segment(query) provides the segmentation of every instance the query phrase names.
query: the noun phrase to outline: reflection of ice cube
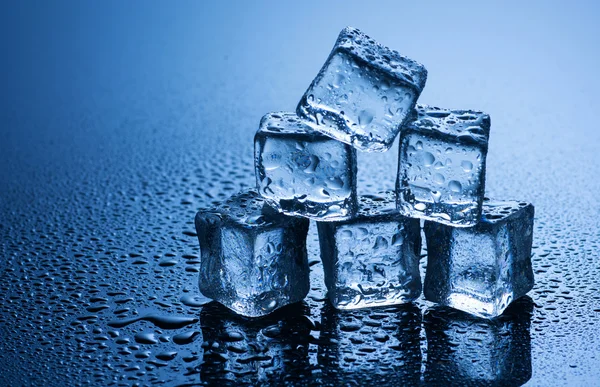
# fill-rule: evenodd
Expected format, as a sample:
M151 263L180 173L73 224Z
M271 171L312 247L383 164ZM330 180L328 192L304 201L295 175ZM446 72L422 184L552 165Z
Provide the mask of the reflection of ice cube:
M344 386L351 385L372 385L377 382L383 385L411 386L419 384L422 358L420 345L421 311L412 303L366 310L337 311L327 302L323 307L321 317L322 328L317 360L323 372L323 377L328 385Z
M236 315L217 303L210 303L203 307L200 317L202 329L204 355L200 370L203 382L213 385L224 382L228 385L233 382L244 385L281 385L288 384L297 385L308 378L310 371L308 363L308 348L310 328L306 315L306 305L299 303L285 307L264 318L250 320Z
M485 184L485 167L490 124L490 117L485 113L461 110L449 110L418 105L415 112L416 116L402 130L400 142L398 177L397 181L398 207L405 216L417 217L457 226L470 226L476 224L480 216Z
M202 294L217 301L240 314L247 316L259 316L267 314L280 307L304 299L309 289L309 272L306 248L306 237L309 223L307 219L288 217L263 207L265 202L254 192L250 191L232 197L213 210L200 210L196 216L196 225L201 251L201 268L199 284Z
M327 288L329 297L334 306L341 309L349 309L405 303L415 299L421 294L421 283L419 271L420 236L419 221L403 217L396 212L393 198L382 196L371 196L361 196L358 215L350 220L334 222L318 222L319 238Z
M270 113L263 117L258 131L255 136L255 164L257 184L259 192L271 206L289 215L301 216L319 219L341 219L353 214L356 207L356 152L351 146L334 140L311 129L293 113Z
M425 382L432 384L437 384L462 386L469 385L522 385L530 379L532 370L530 328L534 302L528 297L524 297L511 305L502 316L492 320L481 319L453 309L442 307L431 308L425 313L424 322L427 339L427 361L425 373Z
M510 302L526 294L533 286L534 281L531 260L531 252L534 209L532 205L522 202L484 200L481 222L477 226L466 228L457 228L429 221L425 223L425 234L427 239L428 261L424 287L424 296L429 300L487 318L500 315Z
M378 43L355 28L347 27L341 32L327 61L302 98L296 111L299 115L312 123L315 129L364 151L384 151L389 149L424 87L428 71L420 64Z

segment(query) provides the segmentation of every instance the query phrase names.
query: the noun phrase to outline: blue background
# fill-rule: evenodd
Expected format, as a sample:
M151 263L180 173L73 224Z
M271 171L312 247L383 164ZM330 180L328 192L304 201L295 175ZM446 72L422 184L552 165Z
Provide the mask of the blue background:
M492 116L487 182L488 196L524 199L537 205L534 256L536 287L531 295L535 305L531 329L532 385L597 383L600 378L600 277L599 132L597 123L600 83L600 6L594 1L462 2L286 2L113 2L3 2L0 8L1 79L0 110L0 207L3 298L0 349L1 381L13 384L111 379L110 371L94 379L95 369L75 339L64 339L71 321L83 321L91 338L105 333L114 305L108 289L123 287L133 299L130 314L162 308L163 312L196 315L199 309L170 303L171 309L155 305L155 300L197 293L194 259L183 260L183 255L198 254L192 223L194 211L253 183L252 138L262 114L273 110L292 110L324 61L342 27L354 25L384 44L426 65L430 75L420 101L432 105L483 110ZM393 187L396 148L382 155L361 155L360 183L364 190ZM90 296L104 294L110 309L96 314L96 324L84 322ZM90 352L101 364L119 349L116 344ZM162 368L164 380L179 380L183 369ZM170 251L177 263L172 266L157 265ZM66 312L59 308L63 297L71 300ZM68 281L82 284L82 290L69 290ZM144 265L132 264L140 256L148 259ZM51 305L40 318L41 305ZM166 292L169 282L178 286ZM92 263L79 262L87 256Z

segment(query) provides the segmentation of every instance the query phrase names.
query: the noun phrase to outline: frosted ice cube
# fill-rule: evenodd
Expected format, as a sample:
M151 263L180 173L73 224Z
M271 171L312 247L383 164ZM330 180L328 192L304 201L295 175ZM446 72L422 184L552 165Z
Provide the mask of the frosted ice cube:
M406 303L415 299L421 294L421 281L419 271L419 262L421 243L419 220L402 217L395 208L393 194L385 196L366 195L360 197L359 212L353 219L334 222L317 222L325 279L329 297L333 305L340 309L352 309Z
M472 226L479 220L485 185L485 170L490 124L490 117L484 113L466 110L450 110L418 105L411 121L403 128L400 137L399 164L397 182L398 208L405 216L416 217L457 226Z
M255 136L255 166L258 191L271 206L288 215L301 216L322 220L344 219L356 212L356 152L351 146L334 140L315 131L293 113L280 112L265 115Z
M375 383L385 386L408 386L419 385L422 359L420 344L421 322L422 318L420 309L412 303L395 306L389 306L371 310L360 310L338 311L328 303L324 304L321 315L321 325L320 342L317 359L327 385L345 386L356 385L371 385Z
M340 141L350 144L362 151L384 151L390 148L402 125L413 108L426 82L427 72L424 66L378 43L357 29L348 26L340 34L328 59L303 96L297 108L297 114L313 123L314 129L322 132Z
M529 203L512 201L494 201L485 199L481 221L478 225L468 228L458 228L429 221L425 222L424 232L426 236L428 255L427 270L424 283L424 294L426 299L464 311L481 317L490 318L500 315L511 301L523 296L533 288L534 280L531 259L531 251L533 235L534 207Z
M427 310L424 316L424 324L427 340L427 359L424 377L426 385L476 386L520 386L528 381L532 374L530 328L534 302L528 297L524 297L510 305L502 316L492 320L481 319L453 309L442 307L435 307Z
M200 291L205 296L217 301L240 314L252 317L265 315L282 306L303 300L309 289L309 271L306 247L306 239L309 223L308 219L288 217L264 206L264 202L256 192L250 191L235 195L214 209L198 211L195 221L201 252L201 266L199 282Z

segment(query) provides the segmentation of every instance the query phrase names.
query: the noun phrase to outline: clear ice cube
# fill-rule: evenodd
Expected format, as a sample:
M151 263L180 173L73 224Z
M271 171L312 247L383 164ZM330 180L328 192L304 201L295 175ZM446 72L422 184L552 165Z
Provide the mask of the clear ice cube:
M360 196L359 211L356 217L349 220L330 222L317 222L325 279L329 298L335 307L341 309L351 309L398 304L409 302L419 297L421 290L421 281L419 271L419 263L421 243L419 220L402 217L395 208L393 194L379 196L371 195Z
M424 376L426 385L476 386L521 386L531 378L532 372L530 327L533 310L533 301L528 297L524 297L511 305L502 316L492 320L481 319L453 309L438 306L425 311L424 324L427 341L427 359Z
M407 386L420 385L422 355L420 345L421 323L422 319L420 309L412 303L369 310L336 311L330 303L324 303L321 315L321 323L322 329L319 338L321 342L318 349L317 361L323 371L323 377L327 385L343 386L370 385L377 383L383 386Z
M533 288L534 280L531 259L531 252L533 235L534 207L529 203L512 201L495 201L485 199L483 207L483 211L480 223L473 227L459 228L429 221L425 222L425 231L428 255L427 269L424 284L424 296L428 300L486 318L492 318L501 314L512 301L523 296Z
M303 96L297 108L297 114L314 124L314 129L322 132L340 141L351 144L359 150L380 152L389 149L416 102L426 82L427 72L424 66L378 43L357 29L348 26L340 34L328 59Z
M311 129L306 123L293 113L269 113L261 119L260 127L255 136L255 166L258 191L271 206L288 215L307 217L320 220L334 220L348 217L356 212L356 151L350 146L335 140Z
M309 289L309 271L306 247L306 239L309 223L308 219L287 217L274 211L268 207L256 192L250 191L235 195L214 209L198 211L195 221L201 252L201 266L199 282L200 291L205 296L217 301L241 315L252 317L265 315L284 305L300 301L305 297Z
M398 207L405 216L421 218L451 225L468 227L477 223L481 213L481 204L484 196L485 170L490 124L490 117L484 113L466 110L451 110L419 105L413 113L413 118L402 130L400 137L399 164L397 181Z

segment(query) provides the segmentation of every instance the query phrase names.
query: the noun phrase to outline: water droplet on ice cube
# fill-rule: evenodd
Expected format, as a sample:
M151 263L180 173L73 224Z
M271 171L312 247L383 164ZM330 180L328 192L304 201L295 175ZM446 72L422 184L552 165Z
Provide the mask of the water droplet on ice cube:
M359 113L358 122L359 120L359 125L363 128L365 128L372 122L374 117L373 113L368 110L363 110Z

